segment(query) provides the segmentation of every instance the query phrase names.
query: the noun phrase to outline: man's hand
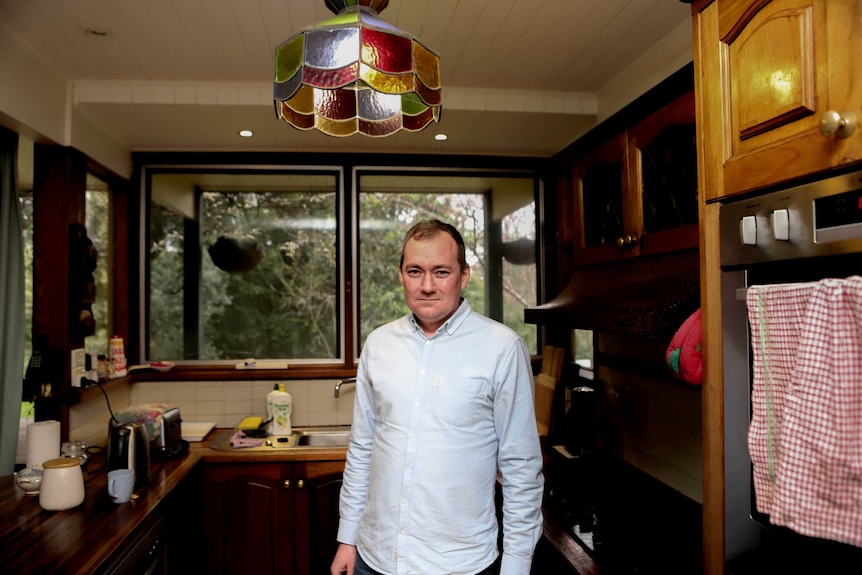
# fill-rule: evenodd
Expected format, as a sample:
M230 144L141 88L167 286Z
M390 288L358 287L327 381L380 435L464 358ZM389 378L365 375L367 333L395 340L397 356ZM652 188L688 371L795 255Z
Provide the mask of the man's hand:
M331 575L341 575L346 573L346 575L353 575L355 567L357 555L356 546L340 543L330 569Z

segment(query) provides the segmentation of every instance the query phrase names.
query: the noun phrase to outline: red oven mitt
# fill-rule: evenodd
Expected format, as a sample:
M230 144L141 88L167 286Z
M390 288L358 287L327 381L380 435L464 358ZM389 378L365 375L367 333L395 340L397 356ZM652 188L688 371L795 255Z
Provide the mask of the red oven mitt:
M701 320L701 310L699 307L681 326L672 339L666 353L666 361L669 368L674 377L693 385L700 385L702 381L702 343Z

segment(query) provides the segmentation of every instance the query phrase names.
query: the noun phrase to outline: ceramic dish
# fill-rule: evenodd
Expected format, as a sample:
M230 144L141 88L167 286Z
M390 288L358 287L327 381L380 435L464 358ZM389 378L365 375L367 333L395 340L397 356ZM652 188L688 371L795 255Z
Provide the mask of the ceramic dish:
M42 478L43 470L36 468L26 468L14 473L17 486L29 495L39 495Z
M149 365L154 369L161 372L165 372L169 371L176 365L172 362L166 361L156 361L158 362L153 362Z

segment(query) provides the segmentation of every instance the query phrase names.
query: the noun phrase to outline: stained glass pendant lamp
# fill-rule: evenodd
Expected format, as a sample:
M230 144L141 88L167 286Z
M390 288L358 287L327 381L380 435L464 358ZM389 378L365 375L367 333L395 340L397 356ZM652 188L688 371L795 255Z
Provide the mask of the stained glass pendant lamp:
M388 136L401 130L420 131L433 121L439 121L441 113L441 90L439 72L439 57L412 35L385 22L378 15L388 4L388 0L325 0L325 4L336 16L299 32L278 46L275 52L274 102L277 116L300 130L316 129L331 136L347 136L358 133L374 137Z

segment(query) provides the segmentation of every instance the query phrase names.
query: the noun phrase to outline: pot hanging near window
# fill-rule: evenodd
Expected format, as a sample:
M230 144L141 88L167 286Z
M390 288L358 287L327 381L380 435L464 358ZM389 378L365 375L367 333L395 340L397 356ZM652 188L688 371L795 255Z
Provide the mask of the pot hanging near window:
M251 271L259 264L264 254L263 249L254 239L235 239L220 235L215 243L207 248L213 264L220 269L229 273L239 273Z

